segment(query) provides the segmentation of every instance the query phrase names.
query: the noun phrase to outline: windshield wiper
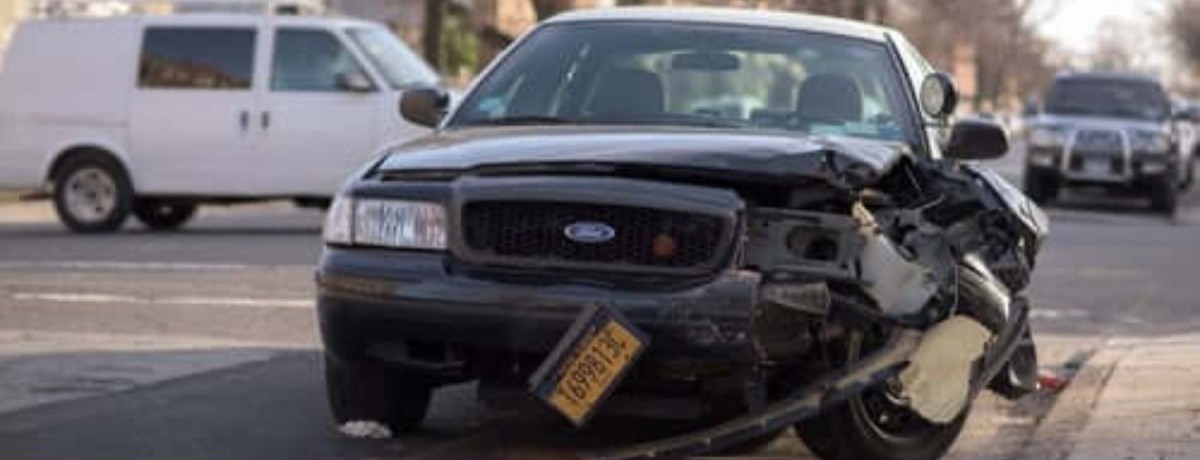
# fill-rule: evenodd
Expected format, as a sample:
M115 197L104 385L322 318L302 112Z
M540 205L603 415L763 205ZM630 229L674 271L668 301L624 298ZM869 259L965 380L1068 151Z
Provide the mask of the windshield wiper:
M510 125L526 125L549 124L566 124L574 122L567 119L551 116L529 115L523 115L521 116L508 116L504 117L483 119L474 121L474 124L483 125L493 125L497 126Z

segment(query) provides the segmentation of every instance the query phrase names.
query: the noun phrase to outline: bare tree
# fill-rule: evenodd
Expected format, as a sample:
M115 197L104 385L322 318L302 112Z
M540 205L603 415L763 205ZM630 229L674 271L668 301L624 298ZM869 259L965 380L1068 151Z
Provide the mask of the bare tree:
M1170 9L1168 22L1171 33L1179 51L1180 56L1186 60L1193 70L1193 74L1200 76L1200 0L1176 0Z
M538 20L544 20L564 11L571 10L574 6L574 0L531 0Z
M424 0L425 17L424 22L422 42L423 53L426 60L436 66L441 62L441 51L442 33L445 15L445 0Z

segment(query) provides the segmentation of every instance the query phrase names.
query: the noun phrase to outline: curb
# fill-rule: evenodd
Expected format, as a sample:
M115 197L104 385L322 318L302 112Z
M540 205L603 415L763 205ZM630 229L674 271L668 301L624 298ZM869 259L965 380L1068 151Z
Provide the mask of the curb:
M1090 421L1093 409L1097 406L1109 380L1124 356L1132 350L1133 344L1114 345L1110 341L1088 360L1057 398L1049 412L1040 421L1033 435L1015 458L1033 458L1053 460L1064 460L1070 457L1077 443L1077 437L1087 426Z

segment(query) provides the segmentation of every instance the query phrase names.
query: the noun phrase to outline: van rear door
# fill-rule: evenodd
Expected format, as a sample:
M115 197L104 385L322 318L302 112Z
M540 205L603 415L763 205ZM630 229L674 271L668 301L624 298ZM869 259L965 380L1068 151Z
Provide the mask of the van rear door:
M250 162L254 144L252 118L255 107L254 71L259 38L257 19L248 18L211 24L165 25L149 24L144 28L139 61L136 88L131 99L131 148L141 171L138 187L140 193L197 194L211 196L247 195L254 193Z

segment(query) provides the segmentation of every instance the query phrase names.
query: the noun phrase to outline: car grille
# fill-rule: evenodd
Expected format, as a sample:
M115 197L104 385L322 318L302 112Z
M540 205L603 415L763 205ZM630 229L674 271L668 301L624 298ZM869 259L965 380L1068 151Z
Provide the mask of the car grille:
M1099 173L1109 175L1120 175L1124 173L1125 164L1124 151L1124 145L1121 133L1116 131L1094 130L1085 130L1077 133L1073 146L1073 153L1069 167L1073 171ZM1090 167L1085 164L1103 165L1102 169L1098 170L1094 167Z
M480 201L464 204L461 216L461 239L472 256L490 263L508 264L534 261L537 265L585 268L611 268L625 270L641 268L688 271L709 267L715 263L726 237L727 225L724 218L710 215L625 206L553 202L508 201ZM614 230L606 241L582 242L568 238L566 227L581 223L586 225L601 224Z
M1115 131L1106 131L1088 130L1086 131L1080 131L1076 136L1074 144L1074 150L1078 152L1091 152L1120 154L1124 149L1122 138L1120 133Z

